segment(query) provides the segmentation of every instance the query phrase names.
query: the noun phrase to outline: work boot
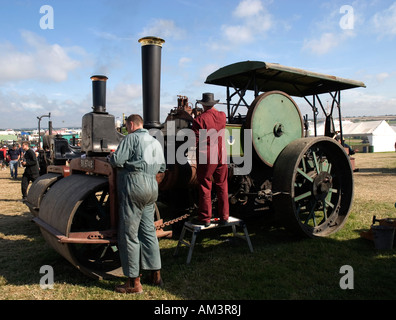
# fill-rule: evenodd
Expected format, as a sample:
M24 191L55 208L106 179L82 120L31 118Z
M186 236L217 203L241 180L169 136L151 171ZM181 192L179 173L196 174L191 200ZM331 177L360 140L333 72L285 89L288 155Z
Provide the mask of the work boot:
M129 293L127 294L134 293L139 293L137 294L143 293L143 289L141 284L140 281L140 277L136 277L138 278L128 278L125 284L124 285L120 285L115 288L115 291L119 293Z
M228 224L229 220L227 219L228 220L219 219L218 224L219 225L224 226Z
M150 280L150 281L152 285L162 287L163 285L163 281L160 272L160 270L155 270L157 271L151 271Z
M210 221L203 221L198 218L192 218L190 222L191 224L200 226L209 227L211 223Z

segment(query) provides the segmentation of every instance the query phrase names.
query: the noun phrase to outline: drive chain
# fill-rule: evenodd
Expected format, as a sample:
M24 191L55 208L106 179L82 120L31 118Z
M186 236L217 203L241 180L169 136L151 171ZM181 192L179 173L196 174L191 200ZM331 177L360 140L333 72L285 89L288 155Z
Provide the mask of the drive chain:
M186 214L181 216L166 222L156 227L156 230L159 230L178 222L179 222L188 218L189 216L190 218L190 214Z

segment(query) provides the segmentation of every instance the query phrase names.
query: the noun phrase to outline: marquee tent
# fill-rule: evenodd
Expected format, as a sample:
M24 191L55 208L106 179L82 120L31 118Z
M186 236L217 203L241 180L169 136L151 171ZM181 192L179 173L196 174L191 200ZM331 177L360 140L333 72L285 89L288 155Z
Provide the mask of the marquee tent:
M373 152L384 152L395 151L396 133L392 128L387 122L383 120L384 121L372 121L353 123L343 123L343 130L344 138L353 137L367 137L370 146L373 150Z

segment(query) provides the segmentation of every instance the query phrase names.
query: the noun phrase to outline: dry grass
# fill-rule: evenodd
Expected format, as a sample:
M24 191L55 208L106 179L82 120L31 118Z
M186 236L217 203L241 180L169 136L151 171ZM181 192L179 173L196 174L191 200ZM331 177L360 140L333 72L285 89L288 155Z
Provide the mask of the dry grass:
M257 224L248 225L255 251L253 255L249 253L244 242L230 250L230 243L224 240L224 234L212 240L211 234L196 246L191 266L185 266L187 250L183 249L177 258L172 257L177 240L160 240L165 287L160 289L145 285L145 294L137 296L127 296L114 293L113 289L122 279L99 281L88 279L73 267L46 244L35 224L30 222L31 214L21 201L20 180L10 180L8 171L0 171L0 300L28 299L37 300L99 300L140 299L151 300L248 299L252 300L263 299L394 299L396 295L394 290L396 258L395 250L385 253L377 253L370 242L360 239L359 230L370 228L372 216L376 214L379 218L396 217L395 201L396 169L396 153L357 154L355 180L354 204L351 215L343 230L329 238L316 240L297 241L280 230ZM348 292L340 289L338 283L340 278L339 267L345 264L351 264L356 269L356 289ZM55 290L42 290L39 285L40 275L39 270L42 265L52 265L55 271Z
M356 159L356 167L360 170L355 173L355 198L367 201L374 201L390 203L396 203L396 196L394 186L396 186L396 153L387 153L369 154L357 154L354 156Z

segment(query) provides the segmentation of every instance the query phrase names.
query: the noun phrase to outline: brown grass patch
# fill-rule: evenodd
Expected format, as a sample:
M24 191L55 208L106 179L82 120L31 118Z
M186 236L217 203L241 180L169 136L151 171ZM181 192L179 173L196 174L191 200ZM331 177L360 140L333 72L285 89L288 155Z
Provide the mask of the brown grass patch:
M392 203L396 203L395 185L396 187L396 153L394 153L362 154L353 155L356 159L356 166L359 170L354 175L355 183L354 194L355 198L367 201L375 201Z

